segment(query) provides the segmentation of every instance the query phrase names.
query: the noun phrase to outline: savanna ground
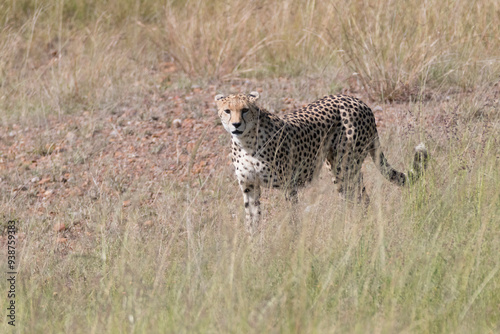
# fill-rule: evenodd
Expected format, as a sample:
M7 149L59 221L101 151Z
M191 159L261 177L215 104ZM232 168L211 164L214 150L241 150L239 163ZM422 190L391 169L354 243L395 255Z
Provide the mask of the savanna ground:
M0 3L0 196L1 332L38 333L206 333L499 333L500 327L500 5L497 0L361 1L225 1L93 0L23 1L7 0ZM343 92L363 98L374 110L386 154L395 168L408 170L414 146L423 140L433 156L424 178L410 189L397 188L384 180L370 160L364 164L365 180L372 202L367 211L340 201L326 172L300 194L301 228L296 235L288 225L289 205L278 191L265 191L263 201L265 221L261 235L250 241L243 226L243 202L229 163L229 136L218 122L212 98L216 93L261 91L261 105L280 115L326 94ZM7 223L16 219L17 229L16 327L7 324Z

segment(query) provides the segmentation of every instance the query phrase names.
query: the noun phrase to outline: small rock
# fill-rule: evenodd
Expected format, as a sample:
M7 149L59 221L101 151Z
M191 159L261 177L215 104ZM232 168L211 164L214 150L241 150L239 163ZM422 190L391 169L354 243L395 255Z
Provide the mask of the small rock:
M93 200L95 200L99 199L100 196L98 191L95 189L90 189L88 193L89 197Z
M40 178L37 176L36 176L31 179L31 183L36 183L40 181Z
M311 211L315 209L315 205L311 205L307 206L304 210L305 213L308 213L313 212Z
M8 136L10 137L14 137L16 133L14 132L16 131L13 131L9 132Z
M123 207L127 207L130 206L131 202L130 200L127 200L123 202Z
M42 185L50 181L50 177L46 177L44 178L37 183L40 185Z
M148 220L143 223L143 224L145 227L149 227L153 225L153 224L152 220Z
M378 105L373 108L373 112L379 112L383 111L383 108L380 106Z
M150 149L150 152L154 154L159 154L165 147L165 146L162 142L161 144L154 147Z
M65 230L66 228L65 224L63 223L55 223L53 226L53 230L56 232L61 232Z
M180 128L182 124L182 121L179 119L174 119L172 123L172 125L178 128Z
M75 133L70 131L66 135L66 139L69 143L73 143L76 139L76 135Z

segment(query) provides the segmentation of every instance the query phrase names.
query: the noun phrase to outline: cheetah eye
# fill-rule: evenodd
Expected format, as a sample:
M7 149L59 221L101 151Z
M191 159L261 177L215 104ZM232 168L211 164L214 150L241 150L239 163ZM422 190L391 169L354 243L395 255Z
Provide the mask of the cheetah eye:
M230 114L231 110L230 112L230 109L226 109L223 111L227 114Z
M250 110L248 108L244 108L243 110L242 108L242 113L246 113Z

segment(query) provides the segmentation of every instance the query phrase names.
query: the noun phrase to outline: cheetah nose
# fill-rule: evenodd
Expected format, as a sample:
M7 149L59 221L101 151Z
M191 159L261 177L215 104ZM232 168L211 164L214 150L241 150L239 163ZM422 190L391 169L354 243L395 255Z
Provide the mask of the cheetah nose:
M235 122L237 123L232 123L232 125L236 128L238 128L241 124L241 122Z

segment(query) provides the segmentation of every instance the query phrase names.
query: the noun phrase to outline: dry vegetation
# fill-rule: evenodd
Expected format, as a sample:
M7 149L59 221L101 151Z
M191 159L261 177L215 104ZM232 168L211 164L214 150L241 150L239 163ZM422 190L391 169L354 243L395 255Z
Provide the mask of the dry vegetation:
M361 1L248 1L68 0L48 1L8 0L0 3L0 265L5 273L7 221L16 218L18 227L17 327L13 329L5 322L5 305L0 305L0 332L40 333L163 332L408 333L498 333L500 327L500 6L497 0ZM338 200L327 173L301 193L302 230L295 236L288 225L288 205L277 191L264 192L265 227L258 239L249 241L244 231L242 201L227 158L229 139L218 122L212 100L216 92L262 91L262 105L281 114L327 93L346 92L360 97L374 108L388 159L400 169L407 169L414 144L424 140L434 157L424 179L411 189L398 189L382 179L371 162L365 163L365 180L373 202L366 213ZM2 275L0 292L3 296L8 287Z

